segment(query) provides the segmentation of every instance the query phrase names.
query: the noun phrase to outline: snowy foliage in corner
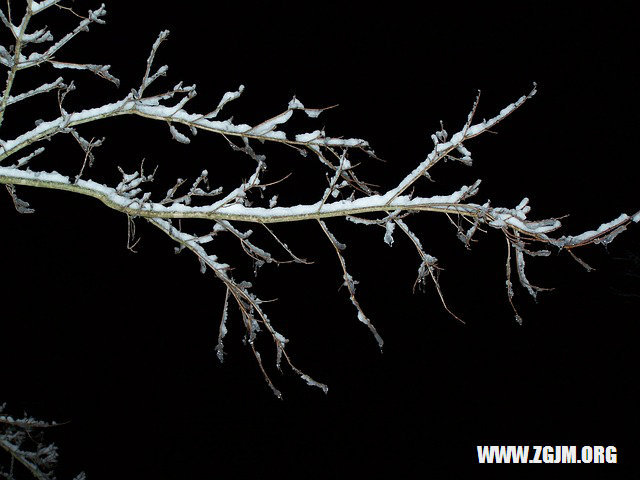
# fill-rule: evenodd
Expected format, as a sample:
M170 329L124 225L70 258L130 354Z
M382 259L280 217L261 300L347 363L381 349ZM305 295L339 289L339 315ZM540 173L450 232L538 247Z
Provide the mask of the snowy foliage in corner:
M4 412L6 405L0 403L0 449L5 451L11 458L9 470L6 470L0 465L0 477L11 479L15 478L16 472L20 467L26 470L34 477L40 480L55 480L54 471L58 461L58 450L55 444L46 442L43 437L44 430L56 426L56 422L45 422L26 415L20 418L14 418ZM73 480L85 480L85 473L79 473Z

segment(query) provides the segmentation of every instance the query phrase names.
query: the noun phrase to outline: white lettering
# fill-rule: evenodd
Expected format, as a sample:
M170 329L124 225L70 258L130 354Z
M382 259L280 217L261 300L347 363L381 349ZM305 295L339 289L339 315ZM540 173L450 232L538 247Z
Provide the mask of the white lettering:
M604 450L605 450L603 446L594 446L594 463L604 463Z
M542 451L543 455L543 462L546 463L554 463L554 451L552 446L545 446Z
M582 461L582 463L591 463L593 459L593 451L591 446L584 446L581 451Z
M542 450L542 446L536 445L534 447L534 458L529 462L532 463L542 463L541 459L540 458Z
M607 464L608 463L617 463L617 450L615 446L608 446L605 451L605 456Z
M554 446L548 445L543 446L539 445L530 446L514 445L477 445L478 463L487 463L506 464L513 463L578 464L583 463L590 464L617 463L617 450L615 446L589 445L582 446L578 457L576 445L558 445ZM530 447L533 449L533 456L529 458Z
M562 463L576 463L576 446L562 446Z

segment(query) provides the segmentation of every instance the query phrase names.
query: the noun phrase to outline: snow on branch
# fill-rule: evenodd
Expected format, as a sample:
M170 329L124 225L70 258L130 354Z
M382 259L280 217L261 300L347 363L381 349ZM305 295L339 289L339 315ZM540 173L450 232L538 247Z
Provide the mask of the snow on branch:
M343 274L344 286L346 286L348 291L351 302L354 306L356 308L358 320L367 326L376 340L381 351L384 343L383 340L369 319L364 313L356 297L355 290L356 290L355 286L358 282L348 273L345 261L341 251L346 249L346 245L340 243L328 229L324 221L318 220L319 223L323 231L333 246L339 261Z
M45 422L26 415L20 418L15 418L3 412L7 405L0 404L0 450L4 450L11 458L11 468L7 472L0 466L0 477L11 479L16 478L14 470L20 465L37 480L55 480L54 470L58 462L58 450L55 444L44 441L44 430L58 426L57 422ZM85 480L85 473L80 473L73 480Z
M119 80L108 72L109 66L63 62L53 58L64 46L81 32L89 30L89 26L93 23L104 24L102 17L107 13L103 3L96 11L89 10L87 17L80 16L82 20L76 28L56 41L53 35L46 28L33 31L28 31L30 21L33 16L60 2L60 0L45 0L38 2L27 0L25 12L19 25L14 25L1 8L0 11L0 20L10 31L15 39L15 43L10 49L0 44L0 63L9 69L6 85L5 89L0 100L0 127L2 124L7 106L38 94L43 93L62 86L63 79L59 78L52 83L45 83L39 87L23 94L12 97L11 92L17 72L35 66L48 62L57 68L68 68L84 70L89 70L119 86ZM33 51L26 57L26 51L31 45L50 44L43 52ZM67 7L63 7L68 10L72 10Z
M46 83L36 88L18 95L16 96L9 96L6 105L7 106L14 104L31 97L39 94L48 92L53 90L57 88L63 88L64 86L62 77L58 77L55 81L50 83Z
M324 221L329 218L346 219L358 225L380 228L380 240L397 248L399 238L408 238L418 255L416 286L424 286L429 278L444 309L461 321L448 306L438 280L441 269L435 256L428 253L411 227L412 217L429 212L448 216L465 248L470 248L479 234L490 228L503 232L508 246L506 272L507 300L513 306L517 321L522 321L515 307L511 271L514 266L520 285L535 298L542 289L531 284L525 271L527 257L549 255L551 247L565 252L592 243L608 244L632 222L640 221L640 212L630 216L625 214L592 230L574 236L553 236L562 225L557 218L537 220L528 218L531 209L526 198L515 207L493 206L490 201L472 202L480 190L480 181L451 187L449 195L416 196L412 193L414 185L429 178L429 171L445 158L455 160L468 167L474 162L466 141L492 130L536 94L536 86L487 120L475 122L478 94L462 127L451 134L442 127L431 136L434 148L396 183L375 189L364 179L361 160L375 155L364 139L327 136L323 128L296 133L289 122L299 114L315 119L327 108L308 108L294 96L283 110L253 125L218 119L225 106L241 97L245 86L223 94L219 102L200 112L191 111L189 102L197 93L196 87L179 81L172 87L160 87L168 73L167 65L154 66L158 50L169 34L161 31L151 48L140 85L130 85L118 101L71 112L64 110L64 95L73 89L73 81L66 85L61 77L22 94L10 94L18 70L45 63L67 70L88 70L119 85L106 66L57 61L51 57L91 23L103 23L105 6L89 13L73 31L56 41L46 30L27 31L30 17L59 2L48 0L31 3L18 27L2 12L0 18L17 40L12 50L0 46L0 62L10 71L0 107L0 126L7 107L34 96L59 89L59 111L15 137L0 140L0 183L5 184L18 212L31 213L30 205L17 197L15 185L62 190L97 199L109 207L128 216L131 234L135 218L143 218L177 244L176 251L194 254L203 273L209 272L226 287L216 349L219 360L224 359L224 343L232 316L238 316L245 331L244 339L271 390L280 397L259 349L259 338L266 337L274 345L274 365L279 372L283 364L308 384L326 391L327 387L296 367L287 352L288 341L273 325L251 281L235 278L231 260L220 260L216 239L218 235L231 235L254 264L254 277L260 266L270 263L312 263L295 254L268 224L313 220L318 223L334 250L341 268L341 280L355 309L355 317L369 329L381 349L384 342L355 295L357 282L347 269L344 253L347 245L338 241ZM124 115L134 115L167 125L166 139L187 145L198 131L222 137L233 151L241 153L250 164L250 173L232 188L210 187L208 170L204 168L196 178L179 178L167 185L157 185L155 173L145 173L142 167L130 174L118 166L121 179L116 185L91 176L87 167L101 159L93 151L103 140L86 140L80 133L84 124ZM276 185L288 179L270 179L267 156L259 152L259 144L266 142L288 146L303 156L315 158L328 182L311 203L287 203L277 194ZM72 135L84 153L84 161L79 171L64 171L65 166L46 156L42 143L59 135ZM23 54L23 47L51 43L43 53ZM261 224L268 233L264 239L245 224ZM263 246L268 239L272 247Z
M93 23L104 23L101 17L106 15L106 9L103 3L100 8L94 11L89 10L88 16L83 19L74 30L68 33L50 46L43 52L33 52L27 57L20 54L16 63L17 68L21 70L41 64L52 59L56 53L80 33L89 30L89 25ZM24 33L20 40L24 43L34 43L28 34ZM36 43L50 42L54 40L53 36L47 32L46 38ZM21 31L24 30L29 20L26 16Z

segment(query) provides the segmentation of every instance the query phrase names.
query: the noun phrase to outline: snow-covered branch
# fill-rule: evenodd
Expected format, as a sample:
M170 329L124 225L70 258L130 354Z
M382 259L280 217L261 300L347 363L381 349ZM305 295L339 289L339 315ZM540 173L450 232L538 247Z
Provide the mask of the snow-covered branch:
M306 114L313 122L326 108L308 108L294 96L282 111L252 125L219 119L220 113L243 93L244 86L224 94L219 102L199 113L189 109L197 87L179 82L172 87L150 93L168 74L168 67L153 65L161 45L168 37L168 31L161 32L152 46L139 85L130 85L118 101L71 112L65 110L64 97L75 88L61 77L21 94L10 94L18 70L45 64L68 70L88 70L119 85L106 66L57 61L53 55L92 23L103 23L104 5L88 14L75 29L56 41L47 30L28 31L30 17L59 2L47 0L39 2L28 1L22 22L17 26L2 12L0 19L12 33L16 43L11 50L0 46L0 61L9 71L0 109L0 124L7 107L54 90L59 90L59 113L12 138L0 140L0 183L6 184L17 210L25 214L34 210L16 194L16 185L68 191L96 199L133 219L143 218L178 244L176 251L189 251L198 259L202 272L210 271L226 288L216 350L221 361L231 302L238 306L247 342L267 383L277 396L282 396L267 371L255 341L259 335L269 336L275 347L275 366L280 369L282 361L307 383L327 391L326 386L314 380L294 365L286 350L288 340L275 329L250 281L233 278L231 262L218 259L225 252L212 252L216 235L232 235L257 268L284 256L289 262L310 263L297 255L266 224L312 220L318 223L335 251L349 298L356 309L356 318L366 325L382 348L383 340L356 297L356 282L348 271L343 251L346 246L338 241L324 220L341 217L357 224L383 228L382 241L392 247L395 235L405 235L414 245L419 258L416 285L423 285L429 277L445 310L458 319L445 301L445 295L438 282L439 260L426 252L410 224L413 216L430 212L458 218L455 233L467 249L477 234L490 227L504 233L508 249L506 280L508 302L515 305L511 269L513 263L519 282L535 299L539 288L530 283L525 271L525 257L548 255L551 248L567 251L592 243L608 244L631 222L639 222L640 214L624 215L576 236L553 236L562 225L558 219L529 220L530 207L526 198L513 208L494 206L488 201L475 203L470 200L479 194L480 181L451 188L448 195L417 196L411 192L442 159L452 159L468 166L473 162L467 141L493 129L536 94L536 87L486 120L475 122L479 96L475 100L464 124L451 135L443 127L432 135L434 148L396 183L373 190L354 155L374 156L369 144L362 139L327 136L323 129L293 133L290 121L295 115ZM229 189L209 186L209 169L204 168L195 179L178 178L169 185L157 185L155 174L141 170L130 173L119 167L120 181L111 183L91 176L89 166L100 158L92 152L103 140L87 140L79 134L84 124L124 115L134 115L167 124L167 139L187 145L198 131L224 138L232 150L245 154L251 163L252 174ZM288 146L303 156L316 158L328 181L311 203L283 205L275 187L283 180L269 178L266 155L257 152L257 144L266 142ZM81 171L64 171L44 154L43 142L61 134L73 136L85 154ZM283 251L274 254L261 245L261 238L250 229L237 227L236 221L262 225ZM23 54L25 45L51 44L43 53ZM195 227L184 227L180 220L199 220L206 228L195 234ZM516 320L521 320L514 305Z
M93 11L89 10L87 17L83 17L77 27L56 41L50 31L45 28L28 32L29 23L33 17L50 7L59 4L61 0L45 0L38 2L31 0L26 0L24 15L19 25L14 25L11 18L0 8L0 20L11 33L15 39L15 43L10 49L0 44L0 63L9 69L5 88L0 101L0 127L4 119L6 108L12 104L32 96L49 91L62 85L62 78L58 78L54 83L46 83L37 88L12 98L11 91L18 71L49 62L56 68L67 68L88 70L118 85L120 81L109 73L109 66L63 62L54 60L54 55L81 32L89 30L89 26L93 23L105 23L101 18L107 13L103 3L99 9ZM27 48L39 44L52 44L43 52L32 51L27 57L25 53Z
M10 479L17 478L15 471L20 465L35 478L39 480L55 480L54 471L58 461L58 450L55 444L44 442L43 437L44 430L58 426L57 422L47 422L38 420L32 417L26 416L17 419L4 413L5 405L0 403L0 451L4 451L11 458L10 469L6 471L0 465L0 477ZM85 473L80 473L73 480L85 480Z

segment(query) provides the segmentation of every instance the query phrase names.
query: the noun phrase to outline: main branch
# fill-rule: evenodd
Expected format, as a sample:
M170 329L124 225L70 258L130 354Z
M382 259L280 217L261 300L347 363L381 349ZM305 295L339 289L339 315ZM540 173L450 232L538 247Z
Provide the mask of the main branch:
M283 361L301 379L326 391L327 387L296 368L286 350L287 339L275 329L250 281L234 279L231 266L212 253L211 242L218 235L232 235L258 268L265 263L284 262L259 245L260 241L246 225L263 224L290 262L310 263L294 253L266 224L316 220L336 252L351 303L356 307L356 315L382 347L382 339L356 296L356 281L349 272L343 251L347 246L336 239L324 219L341 217L357 224L384 228L384 241L391 246L396 231L410 238L419 255L416 285L430 278L445 310L458 318L448 305L438 282L438 259L424 251L421 241L410 227L411 216L431 212L459 218L454 224L457 236L468 249L474 236L486 226L503 232L508 248L506 275L507 297L514 310L516 320L521 321L514 303L510 268L514 264L520 283L534 298L540 289L530 283L525 273L525 257L547 255L550 247L568 251L590 243L609 243L632 222L640 221L640 214L622 215L587 232L571 236L555 236L562 223L557 219L529 220L530 207L526 198L513 208L469 201L478 193L480 182L452 188L450 195L414 196L412 190L442 160L453 160L470 166L473 159L466 142L495 128L536 94L536 87L505 107L489 120L474 122L479 100L478 94L463 125L451 136L443 127L432 135L433 150L397 183L376 191L360 176L359 163L353 163L353 155L374 155L366 140L327 136L323 129L292 134L287 123L297 113L316 119L325 108L306 108L295 96L282 112L253 125L218 119L226 105L240 97L245 87L226 93L207 113L189 111L187 106L196 94L196 87L179 84L155 93L148 93L168 71L167 65L154 66L160 46L168 37L168 31L162 31L151 48L140 84L134 86L118 101L74 112L66 112L64 100L75 88L73 82L66 83L62 76L44 82L34 90L11 96L17 71L37 65L69 70L86 70L118 85L119 81L108 72L109 65L81 64L52 58L71 40L94 23L103 23L104 6L87 14L76 28L57 40L46 29L29 31L30 17L59 2L55 0L27 1L23 21L17 26L0 9L0 18L16 40L12 48L0 47L0 63L8 69L7 82L0 104L0 125L6 110L47 92L58 91L58 114L13 138L0 141L0 183L5 184L18 212L31 213L33 209L17 196L15 185L67 191L96 199L129 217L129 236L135 235L133 219L142 217L177 244L177 251L187 250L198 258L203 272L210 270L225 287L224 305L216 350L221 361L224 357L223 347L230 299L237 305L245 331L245 338L270 389L281 397L263 362L255 340L261 333L270 337L275 347L275 364L279 370ZM129 174L120 168L121 181L111 185L91 177L91 168L102 140L87 140L81 136L83 125L127 114L166 124L171 138L186 145L198 131L223 137L234 151L245 155L254 166L251 176L227 191L209 186L209 172L205 168L196 179L178 178L160 197L146 186L155 181L154 173L145 173L143 166ZM312 203L279 205L277 193L266 200L263 193L274 190L280 181L266 181L267 158L253 148L264 141L290 147L303 156L315 158L325 172L327 186ZM84 161L80 171L60 173L53 157L47 157L43 143L59 135L71 135L83 151ZM182 226L181 219L191 219L207 226L208 234L195 234ZM43 52L25 51L40 44L49 44ZM216 175L222 174L224 165L213 165Z

